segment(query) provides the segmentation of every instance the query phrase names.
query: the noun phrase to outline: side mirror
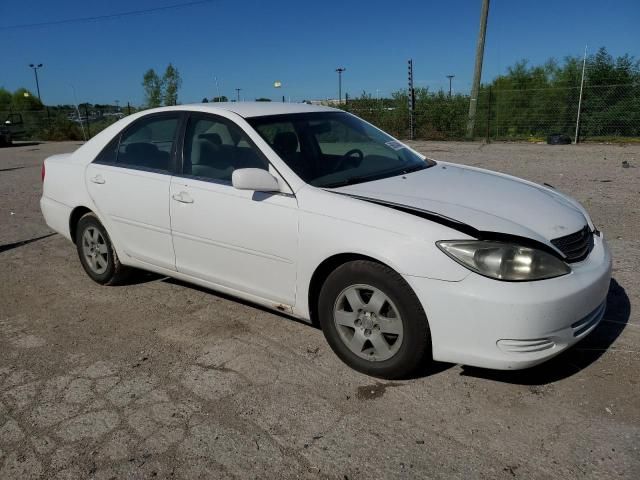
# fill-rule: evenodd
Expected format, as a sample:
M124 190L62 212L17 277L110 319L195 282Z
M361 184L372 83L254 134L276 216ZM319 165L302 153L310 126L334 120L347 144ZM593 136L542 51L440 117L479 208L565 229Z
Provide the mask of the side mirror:
M232 184L234 188L241 190L250 190L260 192L279 192L280 188L277 179L266 170L255 168L243 168L232 171Z

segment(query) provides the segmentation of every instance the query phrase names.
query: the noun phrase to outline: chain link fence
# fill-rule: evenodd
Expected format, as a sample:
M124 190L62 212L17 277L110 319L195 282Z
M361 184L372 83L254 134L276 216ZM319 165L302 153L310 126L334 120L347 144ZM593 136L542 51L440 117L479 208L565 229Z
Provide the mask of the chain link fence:
M483 87L478 95L477 111L473 135L475 139L544 141L550 134L565 134L574 141L579 108L580 86L557 88L502 89L494 87ZM71 106L44 107L37 110L0 110L0 121L11 120L9 127L15 139L34 140L82 140L91 137L120 118L137 110L130 107L122 107L81 104L78 108ZM579 136L581 141L640 141L640 83L632 84L585 85L580 106ZM419 88L416 92L415 125L415 138L427 140L458 140L466 138L469 102L469 95L458 94L450 96L441 91L433 93ZM360 98L349 100L342 108L359 116L399 138L409 138L410 116L407 91L398 91L391 98L377 99L363 94Z
M71 106L44 107L39 109L22 109L0 110L0 120L11 133L14 140L49 140L53 141L66 140L84 140L90 138L111 124L129 114L134 112L133 107L116 108L118 107L81 104L78 108Z
M580 100L580 86L559 88L503 89L483 87L478 96L477 110L473 137L489 140L544 140L550 134L564 134L574 140ZM579 140L640 141L640 84L616 84L612 85L586 85L583 90L580 113ZM469 96L458 94L450 97L443 92L431 93L425 90L417 92L415 115L416 139L435 140L452 140L465 138L468 118ZM399 92L391 99L376 100L365 96L351 100L342 107L400 138L409 138L409 113L407 92Z

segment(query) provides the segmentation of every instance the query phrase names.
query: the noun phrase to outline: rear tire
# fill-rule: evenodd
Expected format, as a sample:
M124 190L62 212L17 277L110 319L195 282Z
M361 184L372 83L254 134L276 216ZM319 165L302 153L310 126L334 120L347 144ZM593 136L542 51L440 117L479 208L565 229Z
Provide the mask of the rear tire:
M105 228L93 213L88 213L81 217L77 224L75 241L80 261L87 275L96 282L103 285L116 285L121 283L129 277L131 269L121 264Z
M318 303L319 319L325 338L335 353L348 365L359 372L386 379L397 379L409 377L426 361L431 360L431 340L427 318L420 302L410 286L398 273L386 266L372 261L358 260L343 264L329 275L321 290Z

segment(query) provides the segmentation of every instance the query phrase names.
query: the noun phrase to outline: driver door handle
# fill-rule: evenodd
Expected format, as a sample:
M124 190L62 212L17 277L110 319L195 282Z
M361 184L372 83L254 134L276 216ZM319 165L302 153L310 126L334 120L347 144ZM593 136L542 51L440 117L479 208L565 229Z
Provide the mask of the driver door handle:
M172 197L175 200L182 203L194 203L194 201L192 197L186 192L185 191L181 191L181 192L177 194L173 194Z

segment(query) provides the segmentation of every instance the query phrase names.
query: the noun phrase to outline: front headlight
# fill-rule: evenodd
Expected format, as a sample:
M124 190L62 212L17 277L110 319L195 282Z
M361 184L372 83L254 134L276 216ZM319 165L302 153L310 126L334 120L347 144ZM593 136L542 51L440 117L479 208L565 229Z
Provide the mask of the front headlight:
M538 280L556 277L570 273L571 269L565 262L550 254L540 250L515 244L492 241L472 240L453 240L449 241L439 241L435 243L445 254L472 271L491 278L508 281L525 281Z

